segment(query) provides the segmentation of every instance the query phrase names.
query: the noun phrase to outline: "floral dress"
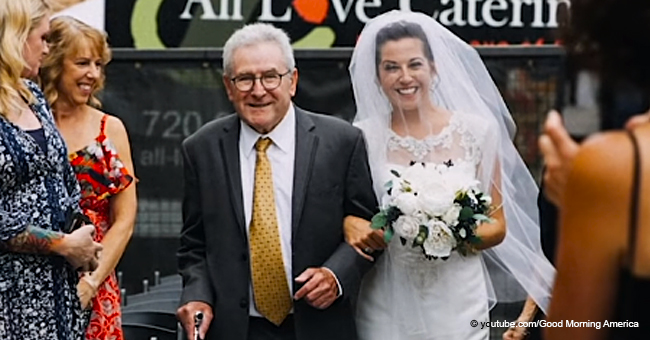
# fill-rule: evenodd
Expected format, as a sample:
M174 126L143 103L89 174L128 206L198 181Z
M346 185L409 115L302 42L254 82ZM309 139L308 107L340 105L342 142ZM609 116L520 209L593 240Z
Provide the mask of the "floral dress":
M51 111L41 91L34 83L26 81L27 86L37 99L37 103L29 106L42 125L46 146L45 151L23 130L0 116L0 241L7 241L22 233L30 225L48 230L61 231L68 213L79 209L79 187L67 158L67 148L55 125ZM0 250L0 340L83 340L87 322L86 313L81 308L77 294L78 274L66 260L59 256L16 253Z
M70 155L69 158L81 187L81 206L84 212L91 220L96 228L95 241L100 243L111 226L109 218L110 206L109 198L127 188L133 180L118 155L114 146L105 134L105 127L108 114L101 119L100 133L90 145ZM91 340L99 339L104 340L123 340L121 324L120 293L118 283L113 271L99 287L96 295L92 301L93 305L91 319L87 331L86 339Z

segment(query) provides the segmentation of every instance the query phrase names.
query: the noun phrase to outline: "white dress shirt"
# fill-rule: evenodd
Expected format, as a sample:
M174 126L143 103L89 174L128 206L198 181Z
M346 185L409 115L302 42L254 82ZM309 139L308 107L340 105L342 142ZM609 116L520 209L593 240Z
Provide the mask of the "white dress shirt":
M265 135L260 134L242 121L240 131L239 146L244 213L247 233L249 233L252 216L252 210L256 157L255 144L259 138L268 137L273 141L266 152L271 165L274 193L283 261L290 292L293 296L292 260L292 200L294 171L296 123L294 106L290 105L288 112L279 124L269 133ZM252 286L250 284L250 316L262 316L255 308Z

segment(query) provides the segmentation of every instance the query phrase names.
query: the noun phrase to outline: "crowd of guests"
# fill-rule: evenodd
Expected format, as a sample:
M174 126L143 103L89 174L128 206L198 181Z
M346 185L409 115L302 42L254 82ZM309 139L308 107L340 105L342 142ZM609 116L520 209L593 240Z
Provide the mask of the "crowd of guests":
M354 50L350 71L358 111L354 125L297 107L292 102L299 78L288 35L269 24L252 24L235 31L223 48L223 84L237 114L208 123L182 143L185 187L178 267L185 283L177 315L189 338L215 339L488 339L488 329L468 326L470 319L489 321L489 310L496 302L525 301L517 322L539 321L622 322L616 327L551 327L540 329L521 322L507 329L502 339L640 339L648 336L644 307L650 299L650 237L646 178L650 175L650 113L639 112L620 130L599 134L578 145L566 132L559 112L550 112L538 142L546 164L540 194L512 143L515 124L477 53L430 17L418 13L391 11L368 21ZM0 0L0 339L122 339L119 289L114 271L132 235L137 211L136 182L128 134L120 119L103 112L97 94L104 86L106 65L112 60L106 34L70 17L49 18L53 7L45 0ZM444 261L423 262L373 224L386 195L384 184L414 160L426 164L443 164L480 182L496 208L476 230L478 240L467 255L452 254ZM650 3L632 0L573 0L571 21L561 30L570 57L605 81L650 94L650 67L644 57L647 39L626 39L649 31ZM499 286L503 285L522 288L512 296ZM202 324L196 325L198 312L202 313Z

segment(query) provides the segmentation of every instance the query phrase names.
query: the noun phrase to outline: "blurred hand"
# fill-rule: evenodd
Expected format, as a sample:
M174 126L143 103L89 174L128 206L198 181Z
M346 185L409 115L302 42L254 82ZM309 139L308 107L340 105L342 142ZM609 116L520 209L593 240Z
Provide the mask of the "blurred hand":
M195 335L194 330L195 326L194 319L195 314L199 311L203 313L203 320L199 329L199 338L204 340L213 317L212 307L207 303L199 301L191 301L180 307L176 312L176 316L183 326L188 337L188 340L193 340Z
M548 115L544 128L544 132L539 139L539 146L543 155L545 164L544 181L544 188L546 197L556 206L561 207L563 201L565 188L570 172L573 161L579 149L579 145L570 137L562 122L560 115L555 111L551 111Z
M369 255L374 251L384 249L387 245L384 240L384 230L373 230L369 221L355 216L346 216L344 220L344 235L347 243L351 245L355 250L358 253L369 261L374 261L373 257Z
M522 340L526 338L528 334L528 333L525 328L521 327L509 327L503 335L503 340Z
M101 244L93 241L93 236L96 228L92 225L85 225L69 234L64 236L61 248L60 253L74 268L80 268L84 271L92 271L97 268L98 264L99 255L102 248Z
M298 300L305 298L306 302L315 308L324 309L330 306L338 297L338 286L333 273L330 270L322 268L309 268L299 275L295 280L296 282L305 284L294 294L294 300Z
M635 128L640 125L650 122L650 112L646 113L637 115L630 117L626 123L625 127L627 130L631 130Z
M77 285L77 294L80 300L81 305L83 309L89 309L92 305L92 299L96 294L98 289L98 285L92 280L88 274L86 274L80 278L79 282Z

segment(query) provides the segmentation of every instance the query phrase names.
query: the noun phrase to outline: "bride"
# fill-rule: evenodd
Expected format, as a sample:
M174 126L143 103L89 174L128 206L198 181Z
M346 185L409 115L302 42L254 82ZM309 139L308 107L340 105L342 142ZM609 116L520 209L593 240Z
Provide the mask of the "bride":
M489 339L489 311L495 304L522 301L529 295L544 312L548 304L555 271L541 251L536 203L538 188L510 139L515 134L515 125L498 91L476 51L429 17L419 13L392 11L370 20L363 29L353 53L350 70L357 107L356 125L363 130L367 140L370 163L377 198L386 205L387 194L385 185L391 178L391 172L405 169L412 162L451 165L451 169L481 181L481 190L492 197L491 221L480 224L475 231L481 242L474 245L475 251L465 256L453 251L448 259L427 260L420 249L397 241L384 244L382 231L372 231L368 222L352 217L345 220L346 238L359 253L368 258L373 255L377 262L373 270L364 278L357 304L357 325L361 340Z

